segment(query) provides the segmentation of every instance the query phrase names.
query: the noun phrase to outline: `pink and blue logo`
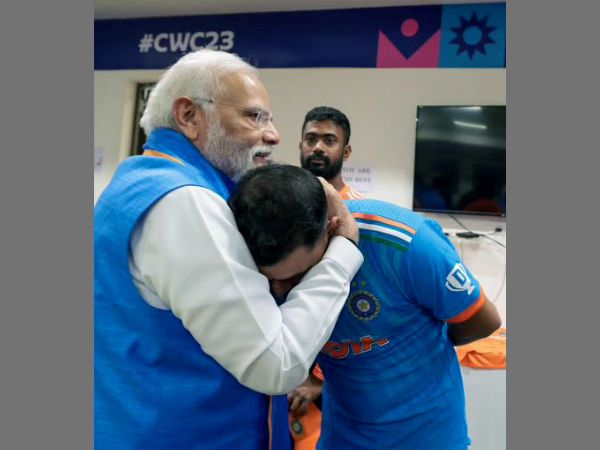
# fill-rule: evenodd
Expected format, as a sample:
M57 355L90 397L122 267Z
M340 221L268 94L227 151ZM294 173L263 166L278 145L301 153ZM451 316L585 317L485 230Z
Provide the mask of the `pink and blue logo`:
M453 5L402 8L385 19L379 30L376 68L425 67L505 67L505 28L506 16L504 2L495 4Z
M393 22L387 23L380 28L378 41L377 62L376 66L380 68L401 67L437 67L439 60L440 40L441 6L432 6L430 7L409 7L400 9L400 13L393 15Z

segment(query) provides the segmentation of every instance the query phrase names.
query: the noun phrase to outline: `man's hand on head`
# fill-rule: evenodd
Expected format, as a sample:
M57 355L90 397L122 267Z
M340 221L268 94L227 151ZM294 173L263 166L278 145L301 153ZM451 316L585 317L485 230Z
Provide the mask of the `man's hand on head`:
M329 221L328 232L332 235L338 235L350 239L357 244L359 240L359 230L355 220L354 220L342 198L335 188L322 177L318 177L323 186L326 196L328 204L328 217Z

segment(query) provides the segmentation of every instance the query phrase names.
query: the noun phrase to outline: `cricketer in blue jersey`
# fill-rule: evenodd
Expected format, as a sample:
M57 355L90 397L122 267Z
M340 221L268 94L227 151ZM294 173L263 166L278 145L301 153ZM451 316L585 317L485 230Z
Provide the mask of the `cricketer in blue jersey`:
M493 304L487 300L478 282L463 264L453 246L435 221L393 204L375 200L357 200L346 202L360 228L360 248L366 260L352 282L350 293L329 341L322 349L318 362L324 374L322 432L317 448L321 450L367 449L372 450L465 450L469 444L462 378L454 347L488 336L501 325L501 320ZM315 262L302 257L298 252L283 254L276 264L261 265L261 242L270 242L270 252L274 252L285 228L304 225L285 222L285 209L309 211L316 206L291 179L298 176L308 183L318 182L313 175L297 167L273 165L252 170L239 183L229 202L239 227L259 268L270 280L273 291L282 296L292 288ZM302 251L308 256L310 248Z

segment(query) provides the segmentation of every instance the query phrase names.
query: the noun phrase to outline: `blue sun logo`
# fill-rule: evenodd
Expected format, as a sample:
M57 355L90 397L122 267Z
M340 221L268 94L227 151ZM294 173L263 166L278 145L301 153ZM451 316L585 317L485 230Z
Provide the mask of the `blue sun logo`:
M485 45L497 43L490 37L490 33L498 27L487 26L489 15L479 19L474 11L468 20L460 16L461 26L449 28L457 35L449 44L458 44L457 56L464 52L468 53L470 60L476 52L486 55Z

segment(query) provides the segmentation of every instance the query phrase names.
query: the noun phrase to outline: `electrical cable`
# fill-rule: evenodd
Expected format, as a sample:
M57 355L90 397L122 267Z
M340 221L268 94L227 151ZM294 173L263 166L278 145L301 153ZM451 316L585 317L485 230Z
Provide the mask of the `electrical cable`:
M506 249L506 245L502 243L497 240L490 237L489 236L496 233L498 231L494 230L494 231L488 234L489 233L476 233L474 232L466 226L452 214L448 215L469 233L477 234L477 235L488 239L494 242L500 246Z
M506 284L506 275L507 277L506 265L505 267L503 278L501 285L497 293L494 298L491 302L494 304L496 303L500 295L504 289ZM494 234L499 231L497 229L492 232L488 234L486 233L476 233L480 236L488 239L494 242L504 248L506 248L506 245L488 236ZM471 233L475 233L472 230L467 227L454 216L451 214L449 214L451 218L455 220L462 228ZM465 239L460 239L460 243L461 259L464 260L463 255L463 240Z

